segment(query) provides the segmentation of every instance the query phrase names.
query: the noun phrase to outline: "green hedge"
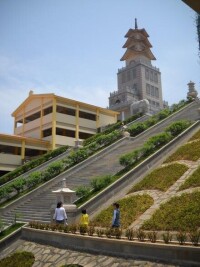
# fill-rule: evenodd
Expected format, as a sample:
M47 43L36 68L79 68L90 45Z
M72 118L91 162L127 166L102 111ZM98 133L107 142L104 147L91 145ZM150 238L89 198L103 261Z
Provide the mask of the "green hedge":
M20 177L1 187L0 188L0 200L2 203L16 197L25 192L27 192L35 188L45 182L50 180L64 171L73 166L79 163L84 160L97 151L109 145L119 139L122 135L122 133L118 131L115 131L111 133L106 135L102 135L96 142L80 149L76 151L71 151L68 157L60 161L54 162L50 164L46 170L33 172L27 177Z
M8 173L0 177L0 185L2 185L5 183L10 181L23 174L32 169L53 158L65 152L69 147L68 146L64 146L47 153L44 155L36 159L32 160L29 162L24 164L24 165L17 168L15 170Z
M140 160L145 158L153 153L160 148L166 144L176 136L182 132L184 130L192 124L188 121L183 120L181 121L174 122L164 130L166 131L149 138L144 144L142 148L133 151L128 153L121 156L119 160L120 164L125 167L128 167L136 163Z
M105 136L113 132L114 131L119 130L121 128L122 124L122 122L120 121L112 125L106 127L106 128L102 133L98 133L92 136L91 137L84 140L83 143L84 146L87 146L92 143L97 141L101 136ZM137 119L143 115L142 113L136 113L138 114L134 115L123 121L124 124L126 124L133 121Z

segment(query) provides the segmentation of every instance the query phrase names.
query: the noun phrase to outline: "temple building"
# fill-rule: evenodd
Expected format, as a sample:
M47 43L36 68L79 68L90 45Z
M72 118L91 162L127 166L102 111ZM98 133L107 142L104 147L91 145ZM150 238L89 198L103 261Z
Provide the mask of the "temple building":
M126 50L120 61L125 61L126 66L118 70L117 76L118 78L118 90L110 93L109 102L109 109L111 109L120 112L118 119L124 120L126 118L136 113L137 112L141 112L153 114L158 112L159 110L163 109L162 88L161 83L161 74L158 68L152 66L151 60L157 60L151 51L152 46L148 39L149 36L145 29L138 29L136 18L135 21L135 29L129 29L125 36L127 39L123 47Z
M30 91L28 96L11 115L14 117L14 135L0 134L0 175L12 170L21 165L26 159L30 159L36 157L61 146L67 145L71 147L80 145L83 140L97 133L98 128L117 122L118 112L99 107L82 102L66 98L53 94L36 94L32 91Z

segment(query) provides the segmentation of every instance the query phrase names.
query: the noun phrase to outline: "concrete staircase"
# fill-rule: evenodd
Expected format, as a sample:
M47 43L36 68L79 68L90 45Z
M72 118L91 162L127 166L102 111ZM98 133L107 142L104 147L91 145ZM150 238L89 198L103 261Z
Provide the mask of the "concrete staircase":
M51 192L61 187L62 178L66 178L67 185L70 189L74 189L80 185L88 185L91 179L98 176L108 174L114 174L123 168L119 163L119 157L124 154L140 147L141 147L148 138L163 131L166 127L174 121L182 119L188 119L195 122L199 117L197 110L200 106L199 102L194 102L184 108L141 134L135 138L125 138L119 141L81 163L67 171L66 171L28 195L0 210L2 220L6 223L10 223L14 221L15 214L19 214L18 219L27 222L33 220L38 220L46 222L50 222L51 218L50 211L51 204L55 204L55 195Z

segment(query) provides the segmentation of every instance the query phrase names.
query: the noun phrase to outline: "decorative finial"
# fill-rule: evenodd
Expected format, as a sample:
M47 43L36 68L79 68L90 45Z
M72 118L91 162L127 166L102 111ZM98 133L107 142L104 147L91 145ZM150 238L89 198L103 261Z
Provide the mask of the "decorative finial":
M33 93L33 90L30 90L29 92L29 96L33 95L34 91Z
M137 20L137 18L135 18L135 29L138 29Z

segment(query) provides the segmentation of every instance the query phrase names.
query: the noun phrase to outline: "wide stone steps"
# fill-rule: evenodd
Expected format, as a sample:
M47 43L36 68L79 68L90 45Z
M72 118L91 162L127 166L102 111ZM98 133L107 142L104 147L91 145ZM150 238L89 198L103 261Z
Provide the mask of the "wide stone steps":
M198 106L194 104L191 108L187 108L186 110L179 113L150 129L144 133L135 138L127 138L108 149L103 153L98 156L98 158L92 159L92 158L88 161L87 166L81 167L82 168L77 167L73 169L73 172L60 174L53 185L46 188L41 192L37 194L37 193L27 201L17 205L17 207L9 212L5 212L2 217L5 221L11 217L14 216L15 210L20 213L21 213L23 218L27 220L38 220L42 221L51 220L50 215L50 208L53 203L55 204L56 198L54 194L51 191L62 187L62 179L65 178L67 185L70 189L74 189L80 185L88 185L93 178L98 176L110 174L113 175L119 171L123 168L119 163L119 157L124 154L132 151L141 147L147 139L161 132L170 124L174 121L182 119L190 119L195 120L197 116L195 112ZM43 211L39 210L39 206L44 209Z

